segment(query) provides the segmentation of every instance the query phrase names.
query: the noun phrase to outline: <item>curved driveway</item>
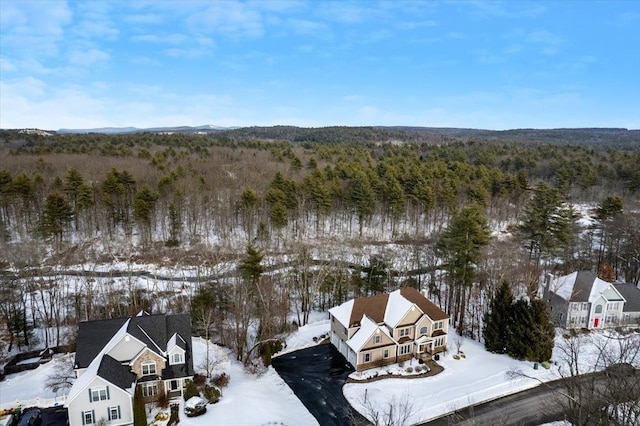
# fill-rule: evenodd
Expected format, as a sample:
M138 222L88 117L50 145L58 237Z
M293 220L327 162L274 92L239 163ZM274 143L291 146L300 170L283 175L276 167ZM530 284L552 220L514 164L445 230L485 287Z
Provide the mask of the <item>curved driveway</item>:
M353 370L344 357L330 344L323 344L300 350L272 358L272 365L301 401L322 426L347 426L355 423L362 424L370 423L356 411L352 409L342 393L342 389L347 377Z

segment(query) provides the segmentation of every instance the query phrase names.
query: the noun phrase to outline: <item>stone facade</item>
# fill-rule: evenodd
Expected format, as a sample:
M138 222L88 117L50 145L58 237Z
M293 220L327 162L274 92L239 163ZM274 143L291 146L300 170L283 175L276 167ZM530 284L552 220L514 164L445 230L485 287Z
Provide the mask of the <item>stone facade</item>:
M139 355L134 361L132 366L132 370L139 378L143 377L142 368L142 364L146 361L151 361L155 362L156 366L156 376L161 376L162 372L165 368L165 359L159 355L152 351L147 348L146 347L142 354Z

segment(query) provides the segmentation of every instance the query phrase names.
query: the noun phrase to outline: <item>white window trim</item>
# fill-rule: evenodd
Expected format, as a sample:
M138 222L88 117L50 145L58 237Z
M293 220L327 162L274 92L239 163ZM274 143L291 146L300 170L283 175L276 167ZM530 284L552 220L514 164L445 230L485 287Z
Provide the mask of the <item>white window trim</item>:
M141 373L143 376L156 375L157 375L157 366L155 361L143 361L141 364ZM147 368L148 371L149 372L145 373L145 367L151 367L149 366L153 366L153 372L150 372L149 368L148 370Z
M108 409L108 419L111 420L117 420L121 419L121 413L120 406L110 406Z
M169 359L170 363L170 365L174 365L183 364L184 362L184 354L181 352L174 352L176 353L172 353ZM177 356L179 356L179 360L177 362L174 358Z
M145 397L152 397L158 395L159 391L158 390L157 382L145 382L147 383L142 383L142 385L143 389L142 389L144 398ZM152 389L156 390L154 392L150 392L147 390Z
M102 387L98 388L93 388L89 389L91 390L90 402L93 402L109 400L109 393L107 389L107 387Z
M95 415L94 414L94 410L84 410L82 411L83 425L87 425L96 423ZM89 416L89 421L87 420L87 416Z

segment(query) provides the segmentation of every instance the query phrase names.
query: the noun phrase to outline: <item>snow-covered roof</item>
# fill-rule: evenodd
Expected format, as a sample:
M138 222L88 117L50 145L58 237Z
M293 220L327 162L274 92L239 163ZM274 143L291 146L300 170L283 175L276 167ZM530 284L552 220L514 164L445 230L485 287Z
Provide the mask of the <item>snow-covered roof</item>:
M558 277L551 282L549 289L558 296L567 301L574 302L586 302L593 303L609 289L613 289L617 294L618 293L614 286L610 283L599 278L590 271L577 271L565 276Z
M433 339L426 337L428 336L421 336L414 342L417 344L421 344Z
M577 272L556 278L550 285L550 290L560 297L565 300L569 300L571 297L576 279L577 275Z
M349 325L352 310L354 302L354 298L338 306L334 307L329 310L329 313L339 321L344 327L348 328L350 324Z
M592 286L591 291L589 297L589 302L593 302L597 299L609 288L614 288L611 283L602 280L598 278L596 278ZM617 294L617 289L616 292Z
M130 319L127 319L125 322L89 365L83 373L74 383L71 388L65 405L68 405L77 395L84 391L87 386L98 376L98 371L102 362L103 356L109 352L127 333L127 329Z
M384 322L392 328L395 328L402 319L414 304L401 295L400 290L397 290L389 294L384 317Z
M365 315L364 314L360 323L360 329L347 341L347 345L349 345L355 352L359 352L360 350L366 343L371 337L374 333L379 327L375 322Z

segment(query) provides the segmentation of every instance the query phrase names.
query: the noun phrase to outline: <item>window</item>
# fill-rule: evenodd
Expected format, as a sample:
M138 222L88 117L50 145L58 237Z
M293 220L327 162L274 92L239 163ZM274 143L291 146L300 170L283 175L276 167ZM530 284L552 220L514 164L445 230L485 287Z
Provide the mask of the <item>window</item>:
M400 355L402 355L409 354L411 351L411 344L409 343L410 344L402 345L400 348Z
M402 337L409 336L410 332L410 328L406 327L407 328L403 328L399 329L399 336Z
M173 391L177 390L179 389L179 385L178 380L171 380L170 383L170 390Z
M383 354L383 358L388 358L389 356L389 349L384 349Z
M371 353L365 353L364 356L364 360L365 364L366 362L370 362L371 357L370 354Z
M82 423L83 425L87 425L95 423L95 419L94 410L89 410L91 411L83 411L82 414Z
M158 394L158 390L157 385L154 381L153 383L146 383L142 384L142 389L144 398L145 397L150 397L155 396Z
M602 313L602 305L596 305L595 312L596 313Z
M443 322L441 321L439 321L434 323L434 330L439 330L443 328Z
M183 357L181 353L176 353L172 355L171 363L174 364L179 364L183 363Z
M114 407L109 407L108 412L108 419L111 420L117 420L121 418L121 415L120 406L112 406Z
M445 336L441 336L437 338L436 338L434 343L434 347L439 347L444 346L445 342Z
M152 375L156 374L156 366L155 362L151 361L144 361L141 366L142 368L142 375Z
M378 335L377 334L374 338L374 342L375 344L379 344L381 341L381 337Z
M588 303L582 303L582 310L588 310Z
M607 310L610 311L617 311L619 308L619 302L614 302L616 303L611 303L607 304Z
M105 400L109 400L109 391L108 387L104 387L106 388L89 389L90 402Z
M428 332L428 327L424 326L425 327L421 327L420 332L420 334L427 334Z

